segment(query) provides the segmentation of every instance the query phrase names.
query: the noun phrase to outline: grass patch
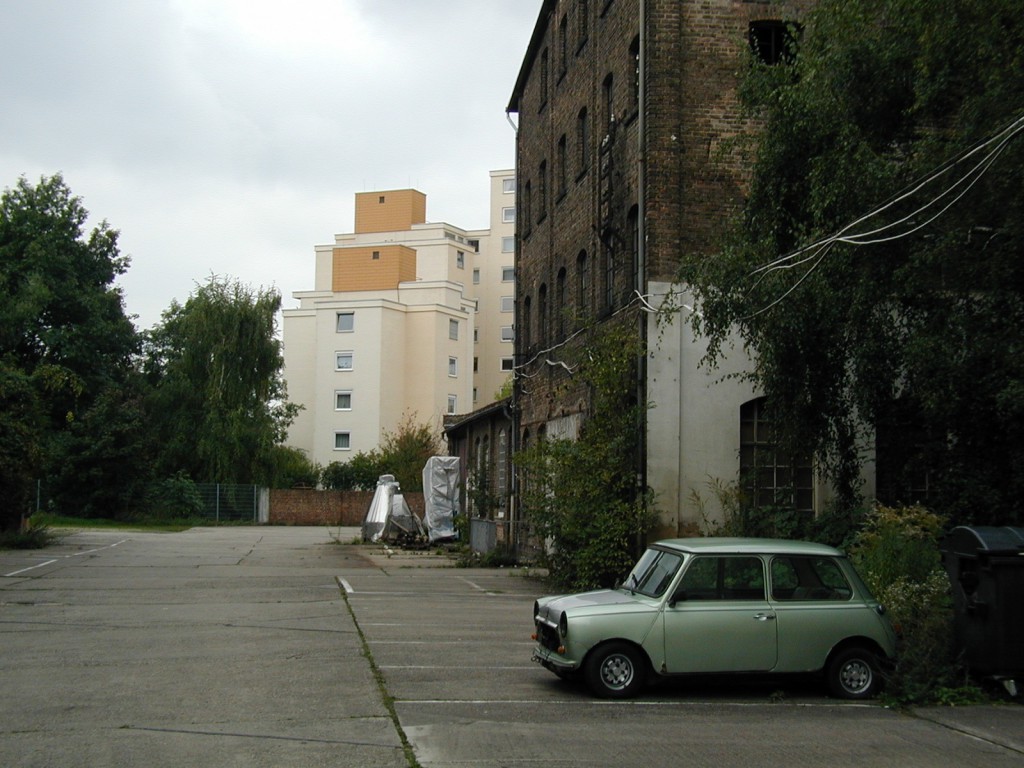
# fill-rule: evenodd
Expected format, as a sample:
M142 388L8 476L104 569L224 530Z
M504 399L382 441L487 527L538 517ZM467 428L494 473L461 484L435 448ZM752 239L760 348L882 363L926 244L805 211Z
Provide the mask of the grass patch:
M367 661L385 707L399 738L403 752L410 768L421 768L413 749L401 725L395 705L395 699L389 692L383 673L376 662L364 633L359 623L346 591L339 583L341 595L361 643L363 656Z
M66 529L129 530L157 532L180 532L199 525L213 525L213 521L199 520L176 520L172 521L144 518L129 520L120 520L100 518L81 518L57 515L49 513L36 513L30 520L30 527L38 526L53 529Z
M0 533L0 549L42 549L55 541L59 536L47 526L38 524L33 521L23 530Z

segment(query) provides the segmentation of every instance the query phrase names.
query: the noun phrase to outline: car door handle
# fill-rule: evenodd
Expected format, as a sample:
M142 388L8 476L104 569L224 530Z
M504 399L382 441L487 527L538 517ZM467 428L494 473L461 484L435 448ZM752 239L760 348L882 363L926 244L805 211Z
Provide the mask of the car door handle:
M775 620L775 615L773 614L760 613L753 616L754 620L763 622L766 621Z

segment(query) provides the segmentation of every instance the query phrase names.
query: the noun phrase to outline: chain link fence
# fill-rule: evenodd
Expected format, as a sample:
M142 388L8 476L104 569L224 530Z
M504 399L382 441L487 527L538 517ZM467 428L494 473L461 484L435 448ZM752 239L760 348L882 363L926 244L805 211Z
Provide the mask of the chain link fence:
M259 486L243 484L197 483L195 486L202 502L202 516L214 522L248 521L256 523L267 521L269 504L267 491Z

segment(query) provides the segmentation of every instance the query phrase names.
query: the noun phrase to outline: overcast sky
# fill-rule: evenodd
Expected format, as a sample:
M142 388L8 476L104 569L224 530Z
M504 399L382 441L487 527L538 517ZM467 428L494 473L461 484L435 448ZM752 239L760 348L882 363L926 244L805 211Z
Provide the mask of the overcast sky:
M355 192L414 187L427 194L427 218L471 229L488 227L489 171L514 167L514 133L504 113L542 0L0 0L0 188L11 188L23 174L31 181L59 172L90 213L90 227L104 218L121 233L120 250L132 259L128 274L120 279L127 310L141 330L154 326L173 298L181 302L211 274L230 276L254 286L277 287L286 307L295 306L292 291L313 289L313 247L352 229Z

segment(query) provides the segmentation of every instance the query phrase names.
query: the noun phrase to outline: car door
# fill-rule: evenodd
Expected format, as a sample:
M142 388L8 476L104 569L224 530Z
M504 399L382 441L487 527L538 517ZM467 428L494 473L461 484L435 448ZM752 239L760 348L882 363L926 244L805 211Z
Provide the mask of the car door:
M769 567L772 601L775 610L779 650L778 671L814 671L823 667L833 647L845 639L860 636L874 637L870 629L876 622L874 611L866 607L862 600L853 601L854 591L835 558L812 556L780 556L773 557Z
M758 556L697 555L690 560L672 600L666 604L664 630L666 672L673 674L703 672L768 671L776 667L777 647L775 612L766 597L764 563Z

